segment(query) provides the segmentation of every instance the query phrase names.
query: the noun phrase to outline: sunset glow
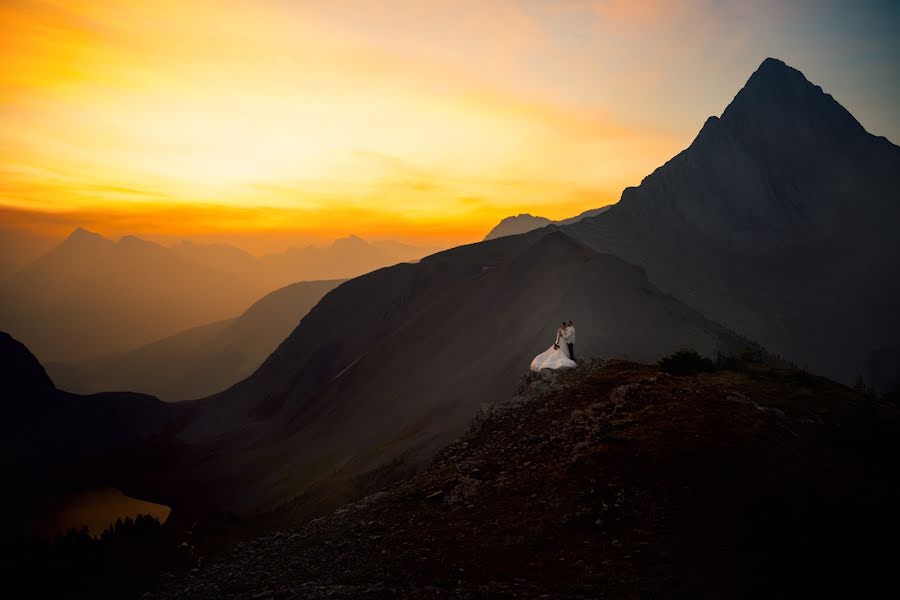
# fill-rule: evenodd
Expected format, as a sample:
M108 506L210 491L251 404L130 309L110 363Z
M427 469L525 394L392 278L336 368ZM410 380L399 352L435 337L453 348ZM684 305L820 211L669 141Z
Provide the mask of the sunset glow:
M376 238L431 240L447 244L478 239L500 218L523 210L557 219L616 201L620 193L687 145L707 115L719 112L741 79L767 54L785 54L783 41L762 45L756 31L790 21L793 12L777 3L744 15L739 3L702 3L678 11L661 2L374 2L202 1L185 3L162 0L39 2L22 0L0 4L0 224L63 229L79 223L109 234L140 233L184 236L228 231L301 232L320 239L353 233ZM849 104L871 102L876 117L880 95L854 96L837 89ZM675 55L666 47L674 29L688 37ZM794 59L816 79L815 60Z

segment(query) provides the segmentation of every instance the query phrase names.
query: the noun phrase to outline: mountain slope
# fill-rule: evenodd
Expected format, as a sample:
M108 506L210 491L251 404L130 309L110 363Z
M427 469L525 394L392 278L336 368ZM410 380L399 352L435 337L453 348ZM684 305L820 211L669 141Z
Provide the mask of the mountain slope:
M767 58L719 118L710 117L691 146L644 179L639 187L626 189L620 202L608 211L565 228L571 236L599 250L608 251L645 268L652 282L714 319L754 339L792 361L849 383L861 373L866 381L887 390L900 380L900 312L900 281L891 274L900 272L900 191L900 149L883 138L870 135L842 106L795 70L776 60Z
M591 361L574 370L526 378L516 395L486 405L464 436L442 449L425 472L309 523L291 523L205 561L194 573L164 582L151 598L244 598L251 596L322 598L473 598L480 597L561 598L680 597L896 597L894 541L900 533L900 477L895 467L900 447L900 412L897 407L868 399L840 385L801 372L752 366L744 373L722 371L691 377L669 377L652 367L620 361Z
M2 530L18 519L25 519L34 502L65 489L95 484L122 484L127 478L127 473L118 473L123 479L116 480L117 468L125 467L125 472L136 469L137 465L127 463L135 446L147 442L160 435L172 421L174 413L165 404L150 396L130 393L107 393L82 396L58 390L39 363L25 346L5 332L0 332L0 394L3 398L4 419L0 431L0 465L6 482L0 505L3 509L16 510L16 519L4 519Z
M606 211L609 207L603 207L586 211L574 217L558 221L553 221L545 217L535 216L525 213L514 216L506 217L487 234L484 239L485 241L502 237L522 234L552 224L565 225L574 223L586 218L598 215Z
M177 486L196 502L208 502L216 508L240 511L273 506L305 493L311 505L355 492L358 477L376 472L387 478L423 465L435 450L458 434L485 398L508 393L533 356L552 343L557 322L566 317L574 320L579 330L578 352L611 354L649 361L688 344L707 354L743 350L746 342L654 288L640 270L612 256L597 253L549 227L526 237L505 238L432 255L416 265L398 265L349 281L325 297L253 375L223 393L189 405L196 417L180 436L186 444L202 450L198 463L173 466Z
M77 363L51 363L46 366L60 387L79 393L92 393L105 390L127 390L148 393L167 401L181 400L206 396L222 390L250 375L323 296L342 282L338 281L299 282L268 294L256 302L239 317L191 329L132 351Z

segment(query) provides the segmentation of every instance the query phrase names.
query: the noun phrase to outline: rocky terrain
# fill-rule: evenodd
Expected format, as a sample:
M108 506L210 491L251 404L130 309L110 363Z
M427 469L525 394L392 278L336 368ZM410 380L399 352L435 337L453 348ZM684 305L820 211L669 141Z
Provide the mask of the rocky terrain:
M484 597L573 598L667 596L742 597L793 597L827 591L880 597L896 587L896 541L900 528L900 474L895 467L900 445L900 413L895 407L805 372L754 365L679 378L637 363L593 359L570 371L527 376L515 397L482 406L467 433L441 451L423 473L312 521L286 526L200 561L186 578L170 576L146 598L469 598Z

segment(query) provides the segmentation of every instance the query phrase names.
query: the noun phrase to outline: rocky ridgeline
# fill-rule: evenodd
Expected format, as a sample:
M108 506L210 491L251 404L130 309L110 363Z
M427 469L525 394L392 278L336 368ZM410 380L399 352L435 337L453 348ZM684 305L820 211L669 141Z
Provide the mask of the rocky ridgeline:
M788 595L845 587L855 592L885 590L893 557L876 549L900 532L895 508L900 495L896 463L900 427L896 410L829 381L794 372L759 368L745 373L722 372L675 378L646 365L593 359L574 370L529 375L512 398L483 405L466 434L437 454L426 472L309 522L237 545L228 556L201 565L185 579L170 578L148 598L443 598L516 597L539 598L698 594L726 596L767 594Z

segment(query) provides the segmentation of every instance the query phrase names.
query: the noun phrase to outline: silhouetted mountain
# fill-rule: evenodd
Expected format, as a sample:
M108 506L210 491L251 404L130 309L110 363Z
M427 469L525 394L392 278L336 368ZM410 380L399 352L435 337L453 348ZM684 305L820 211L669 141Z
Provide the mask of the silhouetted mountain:
M526 213L522 213L517 215L504 218L485 236L484 240L489 240L512 235L517 235L550 225L553 221L545 217L536 216Z
M5 492L0 499L1 508L18 507L41 498L46 494L99 482L109 484L120 471L136 444L144 443L161 433L171 421L173 413L168 406L151 396L129 393L107 393L83 396L57 390L40 364L25 346L5 332L0 332L0 394L3 398L4 417L0 429L0 467L4 475ZM16 519L5 519L2 529Z
M271 293L256 302L239 317L191 329L132 351L76 363L49 363L47 367L60 387L77 393L90 393L106 390L126 390L148 393L168 401L198 398L223 390L251 374L323 296L342 282L338 281L316 281L296 283Z
M178 488L217 507L238 511L270 507L304 493L311 505L354 494L361 476L394 477L424 464L435 450L460 433L475 410L494 394L508 394L534 355L550 346L559 320L572 317L578 326L579 352L611 354L649 361L688 344L707 354L742 350L748 343L653 287L638 269L608 254L599 254L550 227L526 237L505 238L431 255L417 264L402 264L350 280L326 296L252 376L219 395L189 405L195 418L179 437L189 446L205 449L195 465L187 452L186 462L173 467Z
M692 144L633 188L625 189L621 201L607 212L565 228L569 234L596 249L608 251L645 268L651 281L706 315L754 339L785 358L847 383L859 376L886 390L900 379L900 281L894 274L900 272L900 149L883 138L870 135L842 106L794 69L775 59L766 59L719 118L710 117Z
M609 207L603 207L586 211L574 217L558 221L553 221L547 218L539 216L535 216L525 213L505 218L488 233L484 239L485 241L502 237L522 234L552 224L564 225L574 223L586 218L591 217L606 211Z

